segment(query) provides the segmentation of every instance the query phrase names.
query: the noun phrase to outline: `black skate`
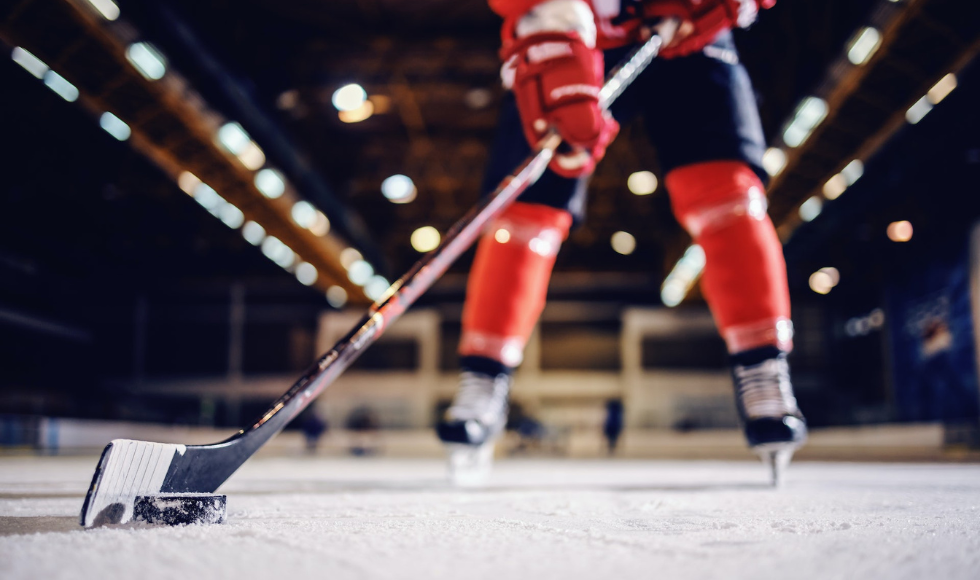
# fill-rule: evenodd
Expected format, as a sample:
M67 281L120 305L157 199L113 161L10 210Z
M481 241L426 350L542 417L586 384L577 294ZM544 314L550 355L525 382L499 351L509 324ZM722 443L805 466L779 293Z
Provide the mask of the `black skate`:
M737 354L732 356L732 370L735 386L737 407L749 447L758 454L771 470L773 486L778 486L781 482L783 474L794 453L807 440L807 427L793 394L786 353L774 347L764 347Z
M438 437L445 443L449 456L449 478L456 484L476 484L486 480L491 470L495 443L504 431L507 419L507 402L512 380L508 374L491 375L475 372L462 372L458 389L452 405L447 411L445 417L436 427Z

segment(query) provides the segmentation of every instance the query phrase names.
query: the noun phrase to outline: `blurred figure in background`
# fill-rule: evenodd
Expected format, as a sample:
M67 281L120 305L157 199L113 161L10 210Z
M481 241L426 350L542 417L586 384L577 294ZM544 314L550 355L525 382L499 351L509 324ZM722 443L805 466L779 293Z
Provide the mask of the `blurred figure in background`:
M603 433L607 441L608 454L611 456L615 454L618 441L624 427L624 410L622 401L617 399L607 401L606 406L606 416L603 427Z
M524 347L542 311L555 258L572 225L583 218L588 178L619 129L618 121L642 113L649 137L658 149L675 216L706 253L702 290L730 352L738 408L749 445L772 465L784 464L806 437L806 426L793 395L786 356L793 346L789 296L781 244L767 213L762 157L765 144L752 86L733 42L731 29L751 26L761 8L770 8L776 0L490 0L490 6L503 17L502 79L513 95L502 108L499 132L486 177L487 192L519 165L551 128L565 139L545 174L508 209L481 239L469 278L460 346L461 376L455 400L436 430L449 449L451 473L487 473L494 443L504 430L513 371L522 361ZM668 21L680 26L657 58L606 112L599 107L598 96L606 69L650 35L650 27Z

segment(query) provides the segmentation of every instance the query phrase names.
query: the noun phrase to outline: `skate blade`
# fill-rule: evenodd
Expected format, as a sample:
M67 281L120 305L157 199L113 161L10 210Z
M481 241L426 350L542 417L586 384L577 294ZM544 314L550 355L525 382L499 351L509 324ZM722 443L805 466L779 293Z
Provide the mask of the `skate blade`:
M785 472L796 450L801 446L801 442L788 442L784 443L772 443L756 446L753 450L770 470L771 482L772 486L778 488L783 484L785 476Z
M492 468L494 449L494 442L488 442L480 445L451 444L447 446L449 465L449 479L453 485L465 487L483 485L489 478Z

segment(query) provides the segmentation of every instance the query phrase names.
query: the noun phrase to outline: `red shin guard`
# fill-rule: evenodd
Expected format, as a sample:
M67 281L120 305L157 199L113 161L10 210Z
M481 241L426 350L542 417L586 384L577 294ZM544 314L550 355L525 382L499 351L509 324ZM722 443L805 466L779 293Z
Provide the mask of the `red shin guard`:
M706 261L701 288L730 352L735 353L762 346L773 345L787 351L792 349L792 328L786 270L781 244L768 215L763 183L745 163L732 161L716 161L690 165L673 170L665 177L675 215L705 252Z
M522 361L524 347L544 307L548 285L558 250L569 231L573 219L568 212L543 205L517 202L513 204L491 227L480 241L469 278L462 324L463 328L459 351L462 356L481 356L494 359L512 368Z

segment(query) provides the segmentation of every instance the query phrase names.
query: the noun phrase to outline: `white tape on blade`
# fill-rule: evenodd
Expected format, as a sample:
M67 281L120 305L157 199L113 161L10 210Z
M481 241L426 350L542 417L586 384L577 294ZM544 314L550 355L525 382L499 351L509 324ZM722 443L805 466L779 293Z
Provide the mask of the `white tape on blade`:
M175 454L183 454L186 448L182 445L154 443L129 440L114 440L105 462L100 480L92 498L92 503L86 514L85 526L89 527L94 524L98 515L114 504L120 504L123 510L121 519L117 523L126 523L132 519L134 503L137 496L159 493Z

